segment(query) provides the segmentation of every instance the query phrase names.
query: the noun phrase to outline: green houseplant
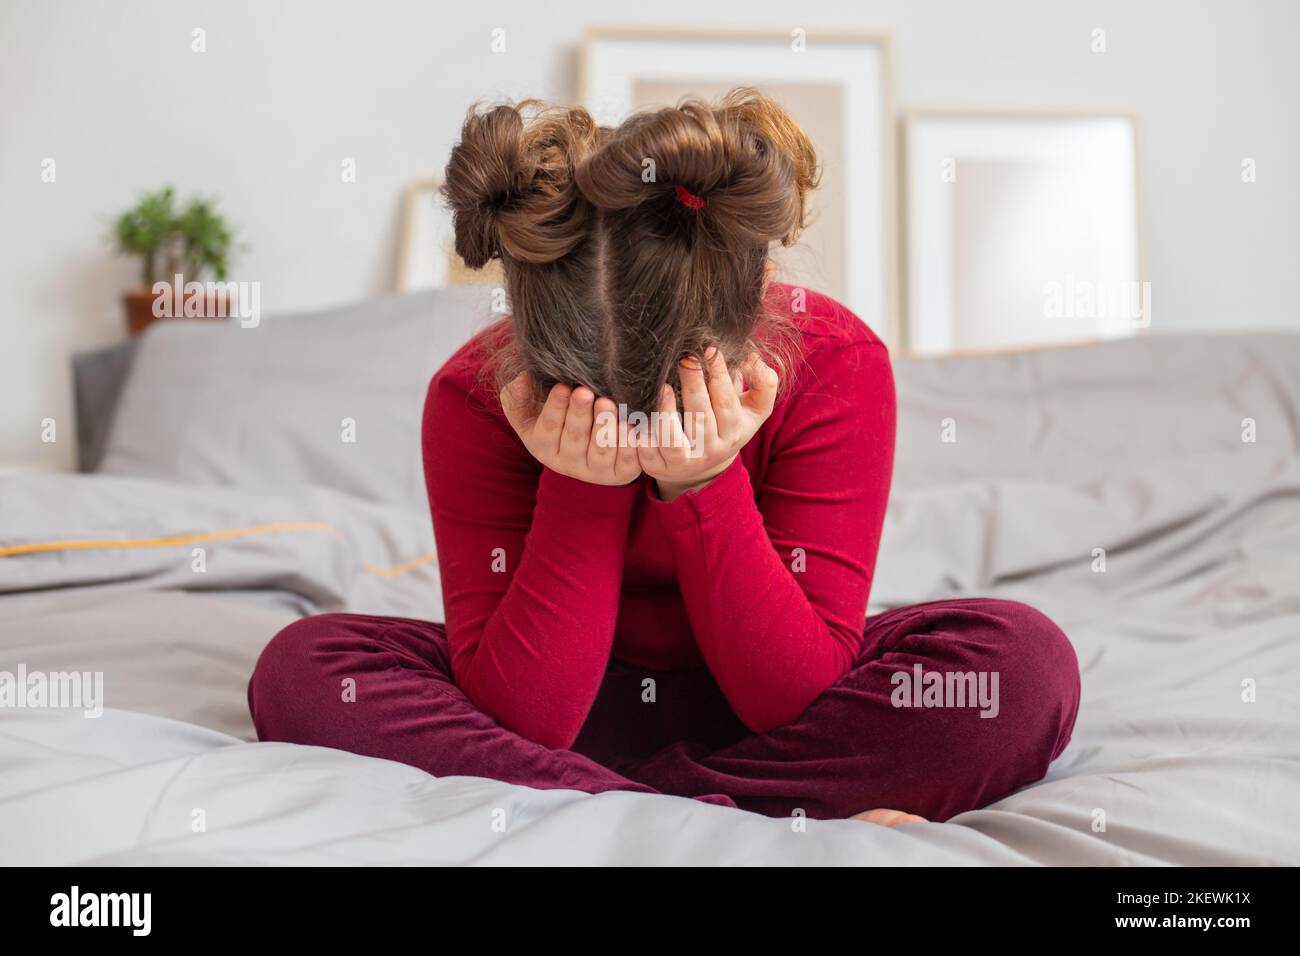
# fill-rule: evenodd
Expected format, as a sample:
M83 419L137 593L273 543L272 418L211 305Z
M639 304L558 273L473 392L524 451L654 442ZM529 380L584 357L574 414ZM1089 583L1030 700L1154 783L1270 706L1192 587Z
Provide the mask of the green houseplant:
M202 281L209 277L224 282L233 250L233 233L226 221L216 210L213 201L195 197L183 205L178 204L171 186L144 196L137 204L120 215L113 224L112 239L118 252L141 260L141 288L130 290L124 294L128 330L135 335L156 319L154 301L161 296L172 296L172 283L177 275L183 276L186 283ZM198 317L222 318L231 312L231 303L225 298L219 302L204 298Z

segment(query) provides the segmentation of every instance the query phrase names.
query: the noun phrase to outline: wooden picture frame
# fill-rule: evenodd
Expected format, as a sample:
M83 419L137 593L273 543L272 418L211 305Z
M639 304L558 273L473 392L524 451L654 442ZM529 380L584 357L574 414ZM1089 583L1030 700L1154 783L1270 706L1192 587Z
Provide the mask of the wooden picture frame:
M395 281L397 291L408 292L453 286L480 285L504 287L505 283L499 262L493 261L480 270L470 270L454 250L454 234L451 213L444 206L440 193L441 181L433 177L410 182L403 191L401 232Z

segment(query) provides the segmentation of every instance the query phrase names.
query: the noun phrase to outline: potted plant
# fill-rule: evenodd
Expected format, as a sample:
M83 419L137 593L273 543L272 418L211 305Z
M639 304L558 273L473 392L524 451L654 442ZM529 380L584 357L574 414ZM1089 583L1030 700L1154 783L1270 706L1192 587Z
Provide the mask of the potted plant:
M182 317L223 318L234 313L234 305L227 296L204 295L196 308L191 307L178 314L168 306L180 299L180 292L173 293L173 282L181 275L184 283L200 282L210 275L219 281L225 280L233 245L232 231L210 201L196 197L178 208L173 189L168 187L144 197L114 222L112 237L118 251L141 259L141 288L127 291L124 295L128 329L133 336L163 315ZM155 302L165 296L165 300L155 309Z

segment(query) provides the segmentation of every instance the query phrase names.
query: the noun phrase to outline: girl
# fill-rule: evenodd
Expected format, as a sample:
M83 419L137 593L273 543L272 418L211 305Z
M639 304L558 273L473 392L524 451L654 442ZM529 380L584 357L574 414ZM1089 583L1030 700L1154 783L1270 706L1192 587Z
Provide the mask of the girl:
M616 129L598 128L586 112L527 103L469 115L446 170L445 195L454 215L457 252L471 268L501 260L513 315L473 339L433 377L424 411L423 452L445 602L446 624L345 614L314 616L287 627L265 648L249 686L250 709L261 739L322 745L405 762L437 775L473 775L536 787L672 793L771 815L852 816L884 824L949 818L1039 779L1069 740L1079 700L1078 664L1067 638L1045 615L1019 603L988 599L947 599L864 617L891 480L895 424L894 389L887 350L859 319L824 295L770 282L769 247L796 241L817 176L815 150L801 129L772 100L738 89L716 105L697 102L633 116ZM340 681L356 679L356 702L341 701Z

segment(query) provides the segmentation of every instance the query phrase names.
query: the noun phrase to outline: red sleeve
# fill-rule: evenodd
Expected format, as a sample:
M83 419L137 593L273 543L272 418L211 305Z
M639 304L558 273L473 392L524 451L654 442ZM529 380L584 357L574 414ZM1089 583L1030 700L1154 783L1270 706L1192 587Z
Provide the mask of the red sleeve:
M447 631L455 680L473 702L505 727L546 746L559 749L572 745L593 703L609 661L616 621L627 534L638 485L611 487L589 484L539 467L501 415L491 411L454 376L438 374L431 385L424 413L423 454L442 582Z
M896 413L893 381L887 350L877 341L847 345L809 359L776 426L766 472L757 499L741 459L703 488L667 502L652 497L669 530L679 583L696 640L722 692L745 725L757 733L791 722L850 667L859 647L892 474Z

